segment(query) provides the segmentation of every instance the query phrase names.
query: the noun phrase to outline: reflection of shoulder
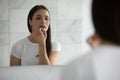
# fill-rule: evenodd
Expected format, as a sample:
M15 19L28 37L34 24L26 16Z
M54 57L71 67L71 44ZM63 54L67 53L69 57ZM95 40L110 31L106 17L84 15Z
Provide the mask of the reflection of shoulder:
M23 47L24 44L26 40L26 38L24 38L18 41L13 44L13 47L17 47L18 48Z
M61 44L57 41L52 41L52 51L60 51L61 49Z

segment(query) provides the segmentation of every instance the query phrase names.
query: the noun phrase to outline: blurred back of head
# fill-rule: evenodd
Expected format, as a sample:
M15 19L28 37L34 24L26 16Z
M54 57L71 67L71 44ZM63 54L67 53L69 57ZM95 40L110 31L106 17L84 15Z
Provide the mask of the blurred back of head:
M96 33L104 40L120 45L120 1L118 0L93 0L92 9L92 17L95 30Z

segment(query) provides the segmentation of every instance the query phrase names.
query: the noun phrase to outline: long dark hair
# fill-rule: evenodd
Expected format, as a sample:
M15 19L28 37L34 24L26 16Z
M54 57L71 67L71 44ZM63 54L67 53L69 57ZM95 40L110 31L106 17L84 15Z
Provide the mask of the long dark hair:
M29 23L29 20L32 20L32 18L35 12L39 10L43 9L47 10L50 15L50 12L49 11L45 6L41 5L37 5L33 7L30 11L28 15L27 22L29 32L32 33L32 28ZM46 45L46 49L48 57L49 57L51 50L52 46L51 45L51 28L49 23L49 27L47 33Z
M113 43L118 44L120 45L120 5L119 0L93 0L92 9L92 16L93 22L95 29L96 33L104 40L109 41Z

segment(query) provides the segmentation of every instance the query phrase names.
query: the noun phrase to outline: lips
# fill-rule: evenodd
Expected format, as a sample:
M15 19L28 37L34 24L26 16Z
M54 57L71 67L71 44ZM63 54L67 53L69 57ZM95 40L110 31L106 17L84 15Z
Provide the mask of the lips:
M40 25L41 30L45 32L46 32L46 28L43 24L41 27Z
M41 26L39 27L41 28L45 28L45 26L43 25Z

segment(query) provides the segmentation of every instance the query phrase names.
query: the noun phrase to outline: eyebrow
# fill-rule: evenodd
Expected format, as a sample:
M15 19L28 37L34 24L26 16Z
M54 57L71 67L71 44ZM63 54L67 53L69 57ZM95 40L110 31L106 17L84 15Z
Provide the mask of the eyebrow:
M50 17L46 15L45 15L45 17ZM38 16L42 16L40 15L35 15Z

